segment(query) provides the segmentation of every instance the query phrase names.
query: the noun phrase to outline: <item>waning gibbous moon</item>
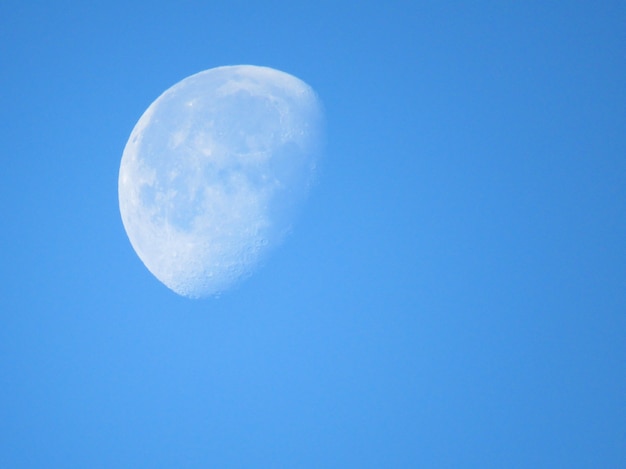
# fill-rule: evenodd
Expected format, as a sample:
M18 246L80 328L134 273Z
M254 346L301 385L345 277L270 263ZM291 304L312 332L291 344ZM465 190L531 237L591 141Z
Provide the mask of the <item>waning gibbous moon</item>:
M322 145L323 112L319 101L311 87L292 75L267 67L240 65L214 68L189 76L167 90L152 103L137 122L124 149L119 172L118 190L120 211L125 230L134 249L149 271L174 292L190 298L200 298L219 294L249 275L272 248L276 247L290 230L296 210L305 197L314 179Z

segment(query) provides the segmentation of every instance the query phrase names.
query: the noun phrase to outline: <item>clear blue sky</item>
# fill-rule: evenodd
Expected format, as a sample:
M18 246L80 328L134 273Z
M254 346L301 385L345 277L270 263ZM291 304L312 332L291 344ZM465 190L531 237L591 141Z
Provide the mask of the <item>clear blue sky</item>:
M0 468L165 468L292 467L296 468L626 467L626 5L621 1L580 2L260 1L53 2L4 0L0 5L0 215ZM117 197L118 170L124 144L141 113L162 91L194 72L227 64L265 65L299 76L317 91L326 108L328 143L322 176L287 242L249 280L217 300L193 301L177 296L152 277L132 250L120 220Z

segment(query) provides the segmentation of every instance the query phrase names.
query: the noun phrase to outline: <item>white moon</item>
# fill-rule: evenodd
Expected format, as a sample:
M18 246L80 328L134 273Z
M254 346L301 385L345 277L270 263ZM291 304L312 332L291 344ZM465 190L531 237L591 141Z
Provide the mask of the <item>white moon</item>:
M322 139L322 110L316 95L308 85L292 75L266 67L242 65L213 68L190 76L167 90L151 104L136 124L124 149L119 173L118 192L121 217L132 246L149 271L174 292L192 298L206 297L220 293L251 273L267 252L280 243L289 230L297 207L306 195L314 177Z

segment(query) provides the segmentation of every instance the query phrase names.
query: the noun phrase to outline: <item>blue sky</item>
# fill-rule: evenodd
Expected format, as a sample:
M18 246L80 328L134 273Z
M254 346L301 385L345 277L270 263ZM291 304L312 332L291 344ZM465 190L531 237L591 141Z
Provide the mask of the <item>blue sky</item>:
M623 2L325 2L27 2L7 1L0 4L0 154L2 158L0 293L0 466L13 468L400 467L622 467L626 465L626 10ZM289 72L313 86L326 106L327 148L322 174L289 239L249 280L216 300L192 301L173 294L147 271L130 246L120 219L117 198L118 169L125 142L142 112L163 91L191 73L231 63L262 65Z

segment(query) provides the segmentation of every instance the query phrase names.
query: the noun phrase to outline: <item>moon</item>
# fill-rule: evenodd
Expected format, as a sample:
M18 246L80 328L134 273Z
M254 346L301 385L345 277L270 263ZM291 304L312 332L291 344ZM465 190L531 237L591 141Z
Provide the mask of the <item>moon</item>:
M218 295L250 275L271 250L280 244L290 231L296 214L315 179L323 144L323 113L321 103L310 86L292 75L272 68L248 65L215 67L189 76L167 90L148 107L133 129L124 149L120 166L118 185L119 206L123 225L133 248L148 270L168 288L185 297L198 298Z

